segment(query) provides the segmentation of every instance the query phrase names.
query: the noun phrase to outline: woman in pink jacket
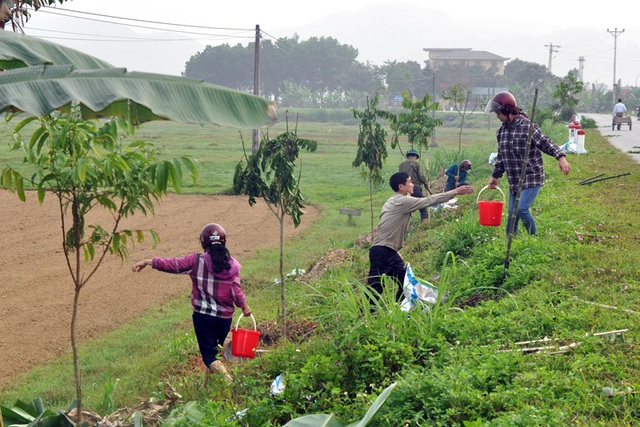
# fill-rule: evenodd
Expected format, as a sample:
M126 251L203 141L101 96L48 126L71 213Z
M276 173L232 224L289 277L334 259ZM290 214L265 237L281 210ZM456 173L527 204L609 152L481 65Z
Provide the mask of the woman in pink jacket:
M191 301L193 308L193 324L203 362L209 371L223 374L228 381L232 380L225 367L216 357L219 349L223 344L230 330L233 316L236 306L241 308L244 316L250 316L251 312L241 286L240 274L241 264L231 256L226 246L226 233L220 225L212 223L205 225L200 234L200 240L204 253L194 253L178 258L154 258L141 261L132 266L132 272L138 272L150 265L153 269L174 274L187 274L191 277L192 285Z

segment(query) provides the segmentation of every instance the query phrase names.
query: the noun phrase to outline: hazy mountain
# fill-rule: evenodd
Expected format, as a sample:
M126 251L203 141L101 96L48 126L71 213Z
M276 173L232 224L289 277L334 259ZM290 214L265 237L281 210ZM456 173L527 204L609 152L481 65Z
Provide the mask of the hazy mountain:
M568 71L580 67L579 57L584 57L584 81L612 84L613 56L613 39L604 28L600 30L580 28L579 22L571 29L557 31L542 23L528 22L526 16L519 16L512 22L481 22L462 10L459 15L453 16L439 10L434 2L424 7L395 1L391 3L383 3L333 14L306 25L277 28L260 27L273 37L291 37L297 33L303 41L313 36L331 36L341 43L350 45L359 50L358 61L381 65L386 61L416 61L422 65L429 57L423 48L471 48L475 50L485 50L503 57L539 63L547 66L549 61L549 45L561 45L552 56L552 73L563 77ZM118 66L133 70L179 75L184 71L186 61L206 46L197 40L182 40L180 35L169 33L154 33L142 34L126 26L117 26L97 21L83 21L60 17L50 29L58 32L46 32L43 21L52 17L36 13L30 22L28 34L44 38L81 50ZM622 78L623 85L634 85L637 81L637 53L640 47L627 40L620 40L617 58L617 79ZM99 34L110 34L109 41Z
M304 40L314 36L331 36L340 42L357 48L359 52L358 61L380 65L387 60L407 61L412 60L422 63L429 58L423 48L471 48L475 50L485 50L503 57L539 63L548 66L549 60L549 45L561 45L552 56L552 73L562 76L572 69L579 69L579 57L584 56L584 80L611 83L613 63L613 41L604 28L600 31L580 27L578 21L574 28L560 31L554 30L543 24L530 22L520 16L516 23L476 22L472 17L464 19L446 14L435 7L421 6L394 2L333 14L304 26L282 28L269 32L276 37L291 36L296 33ZM623 52L627 52L627 57L636 59L637 46L628 46L618 51L618 78L624 77L625 67L629 69L623 84L633 84L630 74L636 69L633 64L624 65Z

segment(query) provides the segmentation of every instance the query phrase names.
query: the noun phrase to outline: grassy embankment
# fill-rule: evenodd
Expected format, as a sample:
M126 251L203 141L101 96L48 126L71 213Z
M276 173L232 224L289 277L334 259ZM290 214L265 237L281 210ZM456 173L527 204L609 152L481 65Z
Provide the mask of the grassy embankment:
M502 276L506 242L504 227L490 228L478 226L475 196L460 197L458 210L435 215L428 225L414 224L403 253L418 275L432 278L450 298L440 309L427 314L413 313L411 322L392 309L377 318L357 315L361 282L368 267L367 248L353 243L370 229L368 187L352 166L358 125L300 123L299 136L319 140L318 152L302 155L303 189L308 202L321 208L322 215L305 235L286 243L285 270L307 268L331 249L345 249L348 258L314 283L290 283L287 296L292 317L319 321L318 332L297 353L288 345L231 368L240 380L230 388L215 383L209 390L199 390L200 374L191 367L197 352L183 298L153 309L132 323L81 347L86 406L105 412L121 406L130 406L153 395L159 382L168 381L188 400L198 400L215 418L249 406L250 415L275 403L269 422L283 421L299 412L333 412L348 420L367 407L368 393L377 393L392 380L401 380L380 418L418 425L425 422L451 424L480 420L515 426L520 420L540 420L519 425L544 425L552 420L563 426L572 421L581 424L631 425L638 412L629 387L637 387L638 371L636 313L629 311L638 306L638 244L638 165L612 147L594 131L587 131L587 156L568 156L574 170L567 179L559 173L554 159L546 157L547 183L534 205L541 236L535 240L523 235L514 241L508 277ZM170 155L186 152L204 161L200 183L184 191L221 193L230 189L233 169L241 154L235 131L164 123L147 124L136 136L163 145ZM52 407L66 407L74 396L70 359L67 355L16 380L0 394L3 405L40 396ZM277 274L277 250L262 251L245 264L245 287L258 321L277 320L279 288L272 283ZM495 125L463 132L463 156L475 164L470 178L478 191L487 181L492 168L485 162L493 148ZM438 128L438 146L428 149L432 173L450 164L456 156L458 129ZM516 342L546 338L559 339L550 344L575 345L566 353L523 354ZM288 373L289 402L268 397L269 382L279 371ZM577 182L604 172L609 176L632 171L628 177L581 186ZM341 207L362 208L363 214L352 227L338 212ZM628 328L621 343L591 334ZM390 192L385 183L375 194L374 215ZM394 151L387 162L386 176L394 172L402 158ZM560 144L566 139L566 129L558 128L552 134ZM315 400L293 399L295 392L314 393ZM320 378L324 371L336 371L339 378ZM606 396L607 387L627 394ZM280 124L269 131L275 136L282 128Z

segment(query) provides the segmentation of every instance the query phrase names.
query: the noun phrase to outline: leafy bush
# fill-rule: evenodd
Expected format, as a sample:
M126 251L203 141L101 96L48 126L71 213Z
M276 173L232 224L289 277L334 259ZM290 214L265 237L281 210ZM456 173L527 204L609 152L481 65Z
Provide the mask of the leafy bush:
M491 418L495 412L505 409L500 393L502 387L511 383L518 370L521 359L520 355L504 353L486 357L466 352L464 360L460 360L455 351L450 355L456 359L456 364L443 363L426 369L414 368L408 372L390 399L389 405L381 410L379 420L381 425L396 425L391 420L404 420L405 425L461 425L465 422L483 418Z
M580 122L581 127L584 129L596 129L599 127L598 126L595 120L591 118L584 116L582 116Z
M494 229L490 229L479 224L477 212L470 209L464 209L464 214L455 218L445 232L439 233L440 254L438 258L441 264L450 252L458 257L464 258L471 255L477 247L482 247L490 240L493 235Z

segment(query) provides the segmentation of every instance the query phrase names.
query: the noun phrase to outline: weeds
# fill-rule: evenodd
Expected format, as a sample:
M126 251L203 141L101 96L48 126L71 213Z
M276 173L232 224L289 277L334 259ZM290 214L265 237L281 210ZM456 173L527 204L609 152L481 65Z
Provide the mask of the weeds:
M107 372L107 378L103 386L103 395L102 400L98 406L96 410L101 413L111 413L117 409L114 398L114 394L120 381L120 378L114 378L111 366L109 364Z
M397 307L390 292L381 296L371 312L366 278L367 266L366 245L353 245L358 237L367 233L368 223L349 227L337 211L348 201L350 207L366 206L368 192L337 188L335 175L349 183L360 182L343 158L354 138L345 135L344 144L326 141L338 155L335 174L327 172L327 164L311 159L306 164L308 174L323 164L308 192L311 203L323 201L323 216L304 237L287 243L293 254L286 269L303 268L332 250L347 248L348 254L309 281L303 276L288 289L292 316L317 323L317 331L301 342L277 341L255 359L241 361L230 368L237 382L230 386L214 385L204 390L197 387L202 371L175 370L190 351L190 341L174 328L154 328L162 319L174 314L173 325L183 325L187 313L174 313L185 304L181 300L133 328L148 331L146 344L133 345L132 330L123 331L115 341L128 341L128 357L138 362L134 373L114 363L112 375L121 379L113 396L126 403L151 392L163 373L174 372L185 402L196 402L203 426L279 425L306 413L333 413L343 419L358 420L381 390L397 380L397 386L369 426L403 425L494 426L636 425L639 416L637 394L605 394L603 390L627 391L640 389L636 306L640 305L637 282L640 273L640 241L636 238L640 200L634 190L640 179L635 173L614 185L578 186L577 181L604 171L612 175L639 167L610 146L598 133L586 130L590 155L570 156L573 172L567 179L551 163L546 167L547 181L534 205L540 236L519 235L514 239L508 272L504 268L506 240L504 227L479 227L474 203L444 215L434 215L428 225L414 224L402 254L417 274L436 284L445 299L429 309L405 313ZM262 251L246 265L252 307L266 318L275 318L269 302L278 296L271 285L276 251ZM21 395L51 395L65 383L36 375L21 380L34 386L2 395L5 402ZM547 338L563 343L580 343L566 353L538 352L524 353L516 343ZM464 156L474 161L474 179L482 183L492 169L484 162L493 146L479 144ZM197 424L196 417L187 422L191 408L179 407L167 421L171 425ZM430 154L432 162L449 163L446 141ZM285 389L281 395L271 395L270 384L279 375L284 373ZM628 328L620 342L592 334ZM57 391L54 397L65 407L70 393ZM156 342L163 357L145 356ZM386 189L374 195L379 206L389 195ZM109 376L104 371L91 381L103 385ZM329 149L319 140L318 157L327 156ZM98 389L88 402L100 401L106 390ZM332 191L340 197L337 203L331 197ZM396 166L390 156L389 171ZM110 361L124 358L119 353Z

